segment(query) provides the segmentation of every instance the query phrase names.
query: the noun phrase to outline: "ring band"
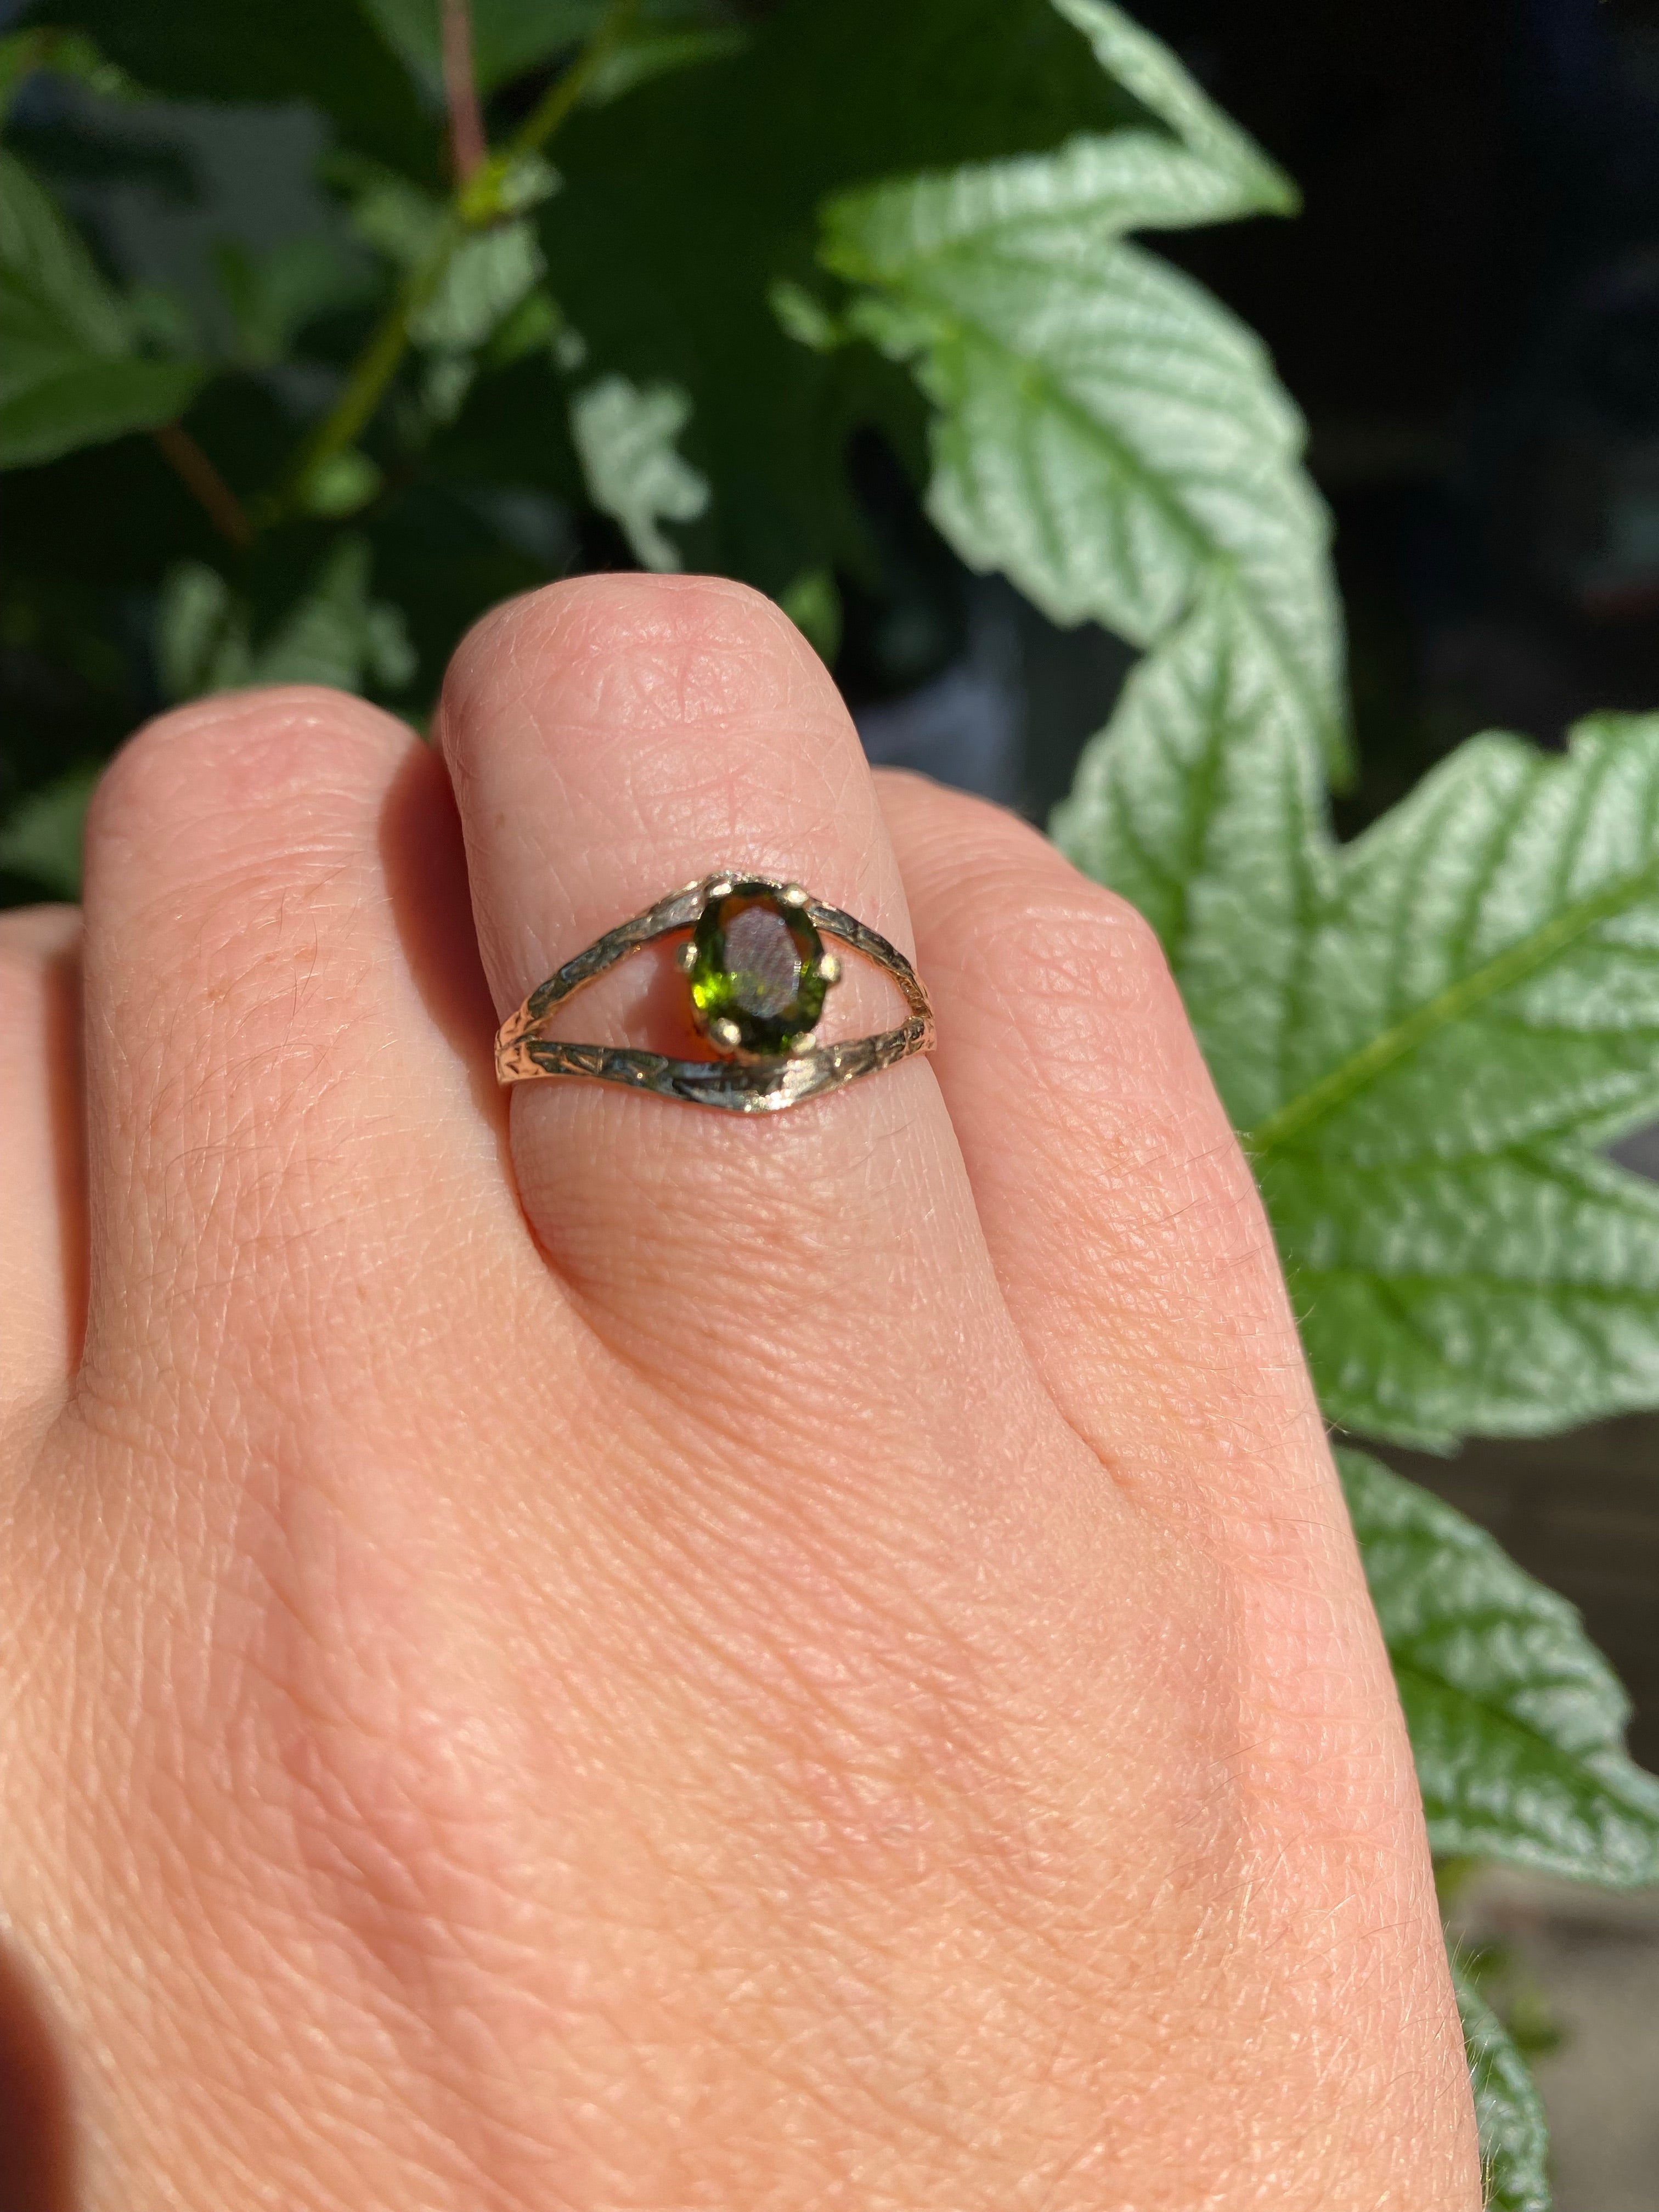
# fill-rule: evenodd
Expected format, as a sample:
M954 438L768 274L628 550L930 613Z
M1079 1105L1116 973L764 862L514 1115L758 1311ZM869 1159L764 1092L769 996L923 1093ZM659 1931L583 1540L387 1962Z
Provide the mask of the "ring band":
M777 1112L934 1048L936 1025L927 993L908 960L884 938L853 916L813 897L799 884L729 868L689 884L605 933L540 985L501 1026L495 1039L495 1076L503 1086L527 1080L574 1078L614 1083L690 1103L747 1114ZM538 1026L568 998L646 944L689 930L678 963L688 980L693 1021L720 1056L707 1060L679 1060L639 1048L559 1042L536 1035ZM854 1041L820 1046L814 1036L825 994L842 974L838 958L821 948L823 937L836 938L889 973L902 992L910 1012L901 1026Z

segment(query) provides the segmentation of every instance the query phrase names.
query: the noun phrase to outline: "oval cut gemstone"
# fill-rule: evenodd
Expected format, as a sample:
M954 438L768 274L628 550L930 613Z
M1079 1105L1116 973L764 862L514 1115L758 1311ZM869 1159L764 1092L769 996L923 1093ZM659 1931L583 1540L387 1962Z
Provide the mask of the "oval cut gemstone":
M690 982L697 1023L723 1049L762 1056L782 1055L815 1029L821 1016L828 985L821 971L823 939L803 910L786 904L769 885L750 882L735 884L727 895L707 900L695 929ZM720 1036L713 1025L730 1022L738 1033L734 1042Z

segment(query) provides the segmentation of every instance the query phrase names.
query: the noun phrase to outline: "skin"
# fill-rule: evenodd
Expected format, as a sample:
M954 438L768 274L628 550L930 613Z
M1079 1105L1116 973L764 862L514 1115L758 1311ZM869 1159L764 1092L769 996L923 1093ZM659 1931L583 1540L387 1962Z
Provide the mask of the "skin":
M0 918L0 2044L26 2212L1476 2212L1474 2128L1407 1747L1267 1229L1152 938L1013 818L912 778L872 777L828 676L773 606L729 583L586 578L498 610L456 655L432 751L363 702L313 689L213 698L141 731L105 776L88 825L85 907ZM799 878L915 953L939 1013L939 1052L777 1118L729 1119L592 1085L494 1085L493 1028L559 962L669 888L731 861ZM680 988L659 947L565 1008L561 1034L676 1047ZM888 981L850 957L825 1033L860 1035L892 1018Z

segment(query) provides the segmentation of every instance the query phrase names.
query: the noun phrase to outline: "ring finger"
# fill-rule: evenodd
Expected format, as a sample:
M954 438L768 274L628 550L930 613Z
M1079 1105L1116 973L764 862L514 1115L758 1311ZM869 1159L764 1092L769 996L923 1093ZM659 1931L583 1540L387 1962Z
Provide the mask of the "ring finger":
M770 603L738 586L701 580L609 576L570 583L500 611L462 647L446 690L440 728L465 827L480 945L500 1015L603 933L687 881L729 866L800 882L903 947L909 931L897 869L855 732L824 670L797 630ZM985 1252L954 1132L929 1066L915 1059L835 1095L763 1116L714 1113L594 1083L534 1083L514 1093L513 1153L523 1202L538 1237L603 1334L678 1390L781 1407L782 1420L817 1421L823 1411L822 1378L853 1359L866 1409L915 1413L919 1382L957 1404L963 1340L993 1361L1018 1355ZM904 1012L885 977L848 954L839 1015L853 1034L890 1027ZM632 1012L669 1050L657 989L676 986L665 947L628 963L647 994ZM562 1012L565 1036L592 1042L605 1011L597 992Z

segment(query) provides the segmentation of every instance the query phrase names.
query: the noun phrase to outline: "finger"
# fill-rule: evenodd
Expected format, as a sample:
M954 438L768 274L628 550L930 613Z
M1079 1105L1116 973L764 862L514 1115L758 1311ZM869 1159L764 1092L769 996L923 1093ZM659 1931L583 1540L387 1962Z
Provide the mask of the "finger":
M1085 878L1036 831L1000 810L908 775L884 772L879 787L939 1017L939 1079L952 1114L998 1278L1033 1361L1068 1420L1116 1470L1164 1492L1183 1492L1201 1455L1208 1503L1217 1503L1214 1468L1231 1468L1241 1490L1288 1504L1286 1437L1300 1432L1322 1497L1329 1486L1322 1437L1268 1227L1248 1166L1212 1084L1154 934L1126 902Z
M78 1356L85 1310L86 1231L80 1057L80 913L65 906L21 909L0 916L0 1406L40 1400L62 1393Z
M136 737L106 773L88 823L86 891L89 1176L94 1235L87 1376L118 1391L134 1358L168 1391L264 1388L233 1373L223 1347L256 1345L275 1376L297 1358L338 1376L343 1396L402 1384L398 1358L415 1358L429 1301L447 1302L459 1255L489 1281L479 1222L501 1206L498 1103L484 1069L490 1030L468 915L458 830L441 765L401 723L339 693L297 689L217 697L167 716Z
M606 930L687 881L726 866L797 881L904 947L910 935L898 873L857 736L823 667L787 618L753 592L719 580L635 577L585 578L498 611L462 647L447 684L439 726L465 830L480 945L500 1014ZM546 1251L591 1310L651 1366L708 1398L711 1372L760 1382L786 1421L817 1418L823 1377L849 1357L869 1402L903 1398L955 1371L946 1342L1006 1328L949 1119L927 1061L916 1059L778 1115L725 1115L594 1083L530 1083L513 1092L513 1152L523 1203ZM849 1033L890 1026L904 1011L887 979L848 953L836 1014ZM601 1011L586 994L562 1010L566 1035L593 1041ZM630 963L635 991L653 992L650 955ZM665 947L653 972L675 986Z

